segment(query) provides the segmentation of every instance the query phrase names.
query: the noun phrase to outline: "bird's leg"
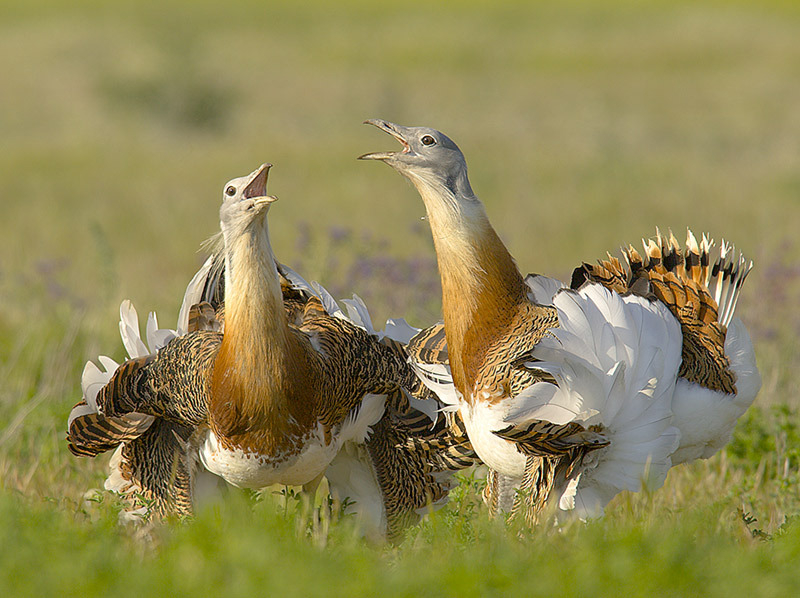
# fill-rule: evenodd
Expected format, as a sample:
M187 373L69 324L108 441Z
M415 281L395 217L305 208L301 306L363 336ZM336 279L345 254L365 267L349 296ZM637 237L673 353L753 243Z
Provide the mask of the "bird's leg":
M526 525L531 528L537 524L547 503L554 485L556 469L561 458L555 458L527 456L525 470L519 490L516 494L511 512L511 519L515 519L522 513Z
M307 483L302 485L302 489L303 493L307 495L311 498L313 503L313 499L322 480L324 478L325 472L323 471L316 477Z
M518 487L520 486L521 479L506 475L489 468L486 480L486 486L483 492L483 499L488 508L490 517L494 517L499 513L509 512L513 506Z

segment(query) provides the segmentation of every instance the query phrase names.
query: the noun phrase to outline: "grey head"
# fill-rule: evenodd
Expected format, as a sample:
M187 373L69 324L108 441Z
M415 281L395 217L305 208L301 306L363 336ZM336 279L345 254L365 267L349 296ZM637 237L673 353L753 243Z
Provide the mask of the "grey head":
M370 119L363 122L387 132L400 142L403 147L402 151L388 152L375 152L362 155L358 159L383 161L414 182L444 187L454 195L469 199L475 198L468 180L466 161L459 147L448 137L440 131L426 127L408 127L399 125L380 119Z
M266 186L269 170L272 165L265 163L248 175L233 179L226 184L223 191L223 201L220 210L220 221L222 230L226 243L250 230L256 230L264 228L269 207L278 198L266 194Z

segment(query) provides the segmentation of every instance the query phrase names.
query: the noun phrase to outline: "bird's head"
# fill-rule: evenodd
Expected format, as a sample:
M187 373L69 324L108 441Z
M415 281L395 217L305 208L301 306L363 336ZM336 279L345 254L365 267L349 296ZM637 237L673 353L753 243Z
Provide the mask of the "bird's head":
M390 134L400 142L404 148L400 151L367 153L358 158L364 160L381 160L414 182L424 182L428 184L441 185L457 196L469 198L474 197L468 181L466 161L460 149L449 137L437 130L425 127L405 127L380 119L369 119L364 123L372 125Z
M220 210L220 221L223 234L227 241L240 235L252 227L263 227L266 221L265 217L271 204L278 198L266 194L266 186L269 170L272 164L263 164L249 175L233 179L226 184L223 191L223 201Z

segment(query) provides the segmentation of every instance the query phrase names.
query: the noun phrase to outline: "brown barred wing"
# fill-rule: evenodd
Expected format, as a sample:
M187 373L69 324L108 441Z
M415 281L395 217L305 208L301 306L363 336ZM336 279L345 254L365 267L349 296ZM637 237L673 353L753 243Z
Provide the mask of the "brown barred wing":
M446 415L438 413L434 422L430 416L411 405L405 390L401 389L389 394L386 410L393 426L403 431L404 443L402 450L412 450L424 455L426 461L434 472L458 471L480 463L467 435L463 420L458 412ZM438 404L427 389L422 387L421 391L428 396L426 400Z
M131 413L140 413L164 418L177 423L193 426L207 423L208 384L213 368L214 359L221 343L221 334L212 332L199 331L175 339L155 354L127 361L120 366L106 386L98 392L97 401L100 412L109 417L117 417Z
M194 464L186 447L192 432L190 427L157 418L146 432L137 438L123 444L111 459L111 474L106 482L106 489L116 491L125 497L130 504L130 511L141 510L151 516L167 517L172 516L184 517L192 514L192 496Z
M407 445L408 432L401 427L394 425L389 416L385 415L373 428L373 432L367 442L367 450L371 460L383 499L387 523L387 538L391 541L400 539L404 530L418 521L424 511L446 498L450 488L448 480L437 479L425 453Z
M139 437L152 425L152 418L139 415L133 415L117 417L107 417L94 411L75 417L69 424L67 434L68 449L76 456L95 457L100 454L113 449L123 443ZM81 401L75 406L75 410L87 406L86 401Z
M407 353L414 361L422 363L430 363L445 364L449 361L445 332L443 322L439 323L425 329L421 330L415 336L411 338L406 348Z
M576 422L569 422L565 424L556 424L542 420L523 425L511 426L494 432L498 437L514 442L521 452L529 456L542 457L558 457L571 454L578 448L584 453L593 450L608 446L609 441L600 429L585 428Z

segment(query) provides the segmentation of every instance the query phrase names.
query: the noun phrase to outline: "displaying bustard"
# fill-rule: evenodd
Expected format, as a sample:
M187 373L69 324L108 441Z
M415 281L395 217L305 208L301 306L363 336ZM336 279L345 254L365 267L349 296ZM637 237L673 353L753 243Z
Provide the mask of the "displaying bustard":
M402 151L371 153L360 158L384 161L412 182L424 201L438 260L449 366L418 364L418 373L462 416L475 451L490 469L485 497L491 511L514 509L524 503L532 523L547 503L586 516L596 515L619 491L661 487L671 465L711 455L727 442L737 419L753 401L761 385L752 346L742 322L732 318L740 287L751 266L726 243L718 249L704 237L699 244L691 233L683 250L670 235L645 244L642 255L629 246L622 260L610 259L595 266L585 264L575 272L572 289L544 276L523 276L488 220L484 207L471 188L463 155L455 143L439 131L422 127L404 127L378 119L366 121L395 137L402 145ZM442 381L450 375L456 387L451 395Z
M124 302L120 327L131 358L120 366L103 359L104 371L88 364L84 374L84 400L74 408L69 421L68 440L74 454L92 456L117 447L107 487L142 496L155 514L191 514L194 478L199 465L239 487L259 488L274 484L300 485L313 483L326 472L332 492L349 499L350 508L361 515L367 534L387 533L392 538L425 508L444 499L449 488L446 472L472 463L472 452L466 439L454 439L442 421L432 425L438 403L424 397L429 394L409 366L403 344L418 330L402 325L383 341L372 328L363 304L354 298L348 318L323 288L309 285L291 270L276 263L269 239L266 215L275 198L266 194L267 164L249 175L226 183L220 212L224 265L216 268L211 258L189 284L176 331L160 330L153 316L147 323L148 348L140 337L137 314ZM409 400L428 412L428 416L410 406Z

